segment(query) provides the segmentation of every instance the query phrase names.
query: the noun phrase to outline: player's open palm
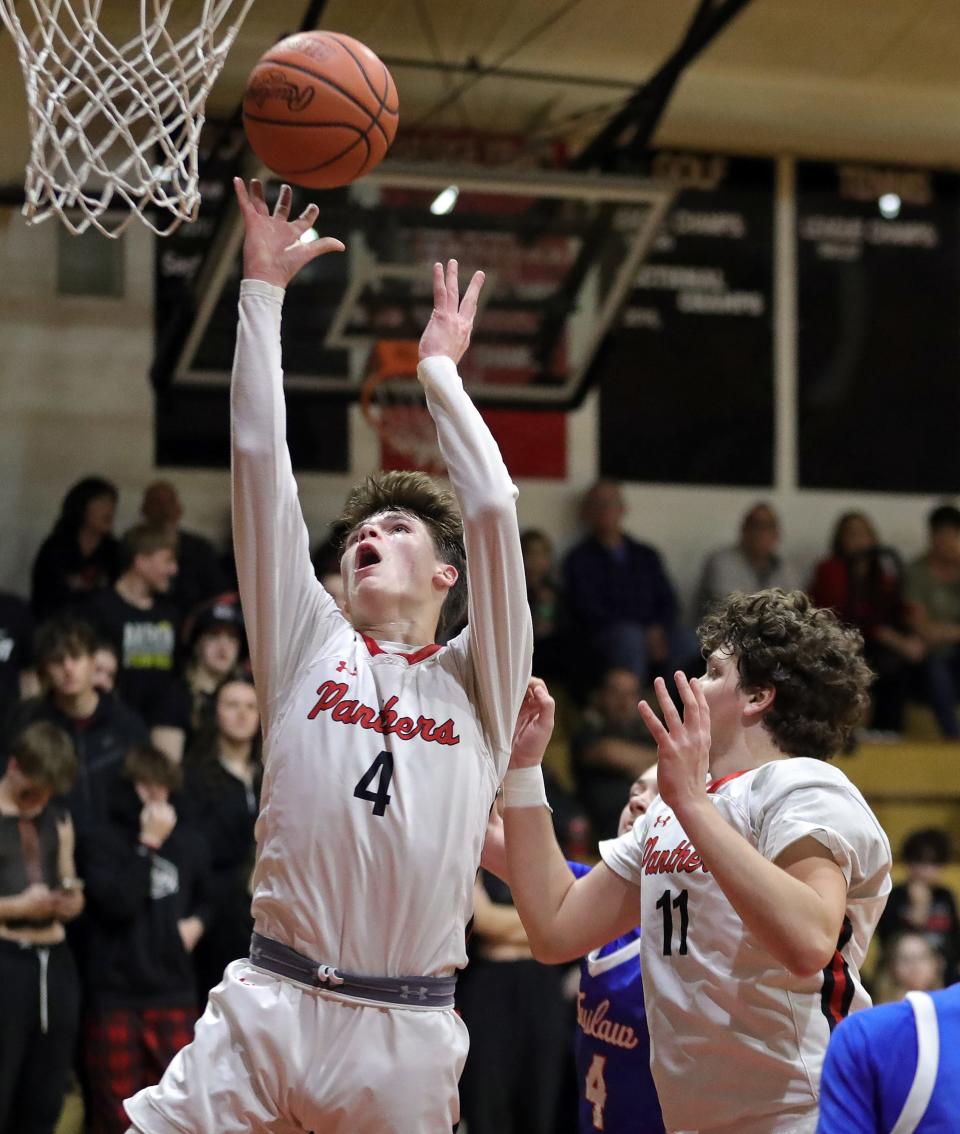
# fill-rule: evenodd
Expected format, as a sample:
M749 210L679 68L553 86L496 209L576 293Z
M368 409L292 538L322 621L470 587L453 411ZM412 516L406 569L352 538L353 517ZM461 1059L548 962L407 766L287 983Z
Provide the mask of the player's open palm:
M662 722L647 701L640 701L639 712L658 747L657 779L660 794L666 803L675 808L684 801L703 794L709 765L710 735L710 719L709 708L699 683L695 678L691 683L682 672L677 672L675 678L683 705L682 718L670 697L663 679L658 677L653 685L663 716Z
M344 251L344 244L336 238L324 237L304 244L300 238L312 227L319 214L319 208L311 202L299 217L291 222L289 215L293 193L288 184L282 186L272 215L266 202L262 183L256 179L251 180L249 190L241 178L234 178L234 186L245 229L243 253L244 278L261 280L285 288L303 266L317 257L331 251Z
M520 708L512 742L509 768L514 769L536 766L541 763L553 732L555 715L555 702L542 679L531 677L528 683L527 690Z
M484 282L484 273L479 271L474 274L461 302L459 293L458 264L456 260L450 259L445 270L439 262L434 265L433 274L434 308L419 343L419 357L446 356L458 364L469 344L481 289Z

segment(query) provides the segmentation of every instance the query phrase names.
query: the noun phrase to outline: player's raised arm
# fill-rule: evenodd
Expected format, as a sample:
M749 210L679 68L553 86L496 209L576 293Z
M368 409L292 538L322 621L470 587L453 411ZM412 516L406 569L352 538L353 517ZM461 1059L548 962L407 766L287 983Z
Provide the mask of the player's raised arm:
M469 645L475 701L501 776L506 769L513 729L530 672L532 657L532 628L528 606L516 514L517 493L493 437L463 387L456 368L468 346L484 277L477 271L460 301L457 262L451 259L445 269L438 263L433 267L434 309L420 342L418 376L425 389L428 407L437 428L440 447L462 514L468 573Z
M639 920L639 889L602 863L580 879L575 879L557 842L545 797L541 762L554 725L554 703L543 681L532 678L518 717L512 745L510 768L504 783L504 817L507 870L513 897L535 958L545 963L559 963L575 959L633 929Z
M284 185L272 215L268 209L259 180L251 182L249 191L239 178L234 185L245 228L238 334L231 391L233 527L238 576L253 667L266 729L276 700L319 632L327 601L310 565L307 530L302 516L287 447L280 337L280 323L284 289L301 267L319 255L344 249L341 242L329 237L304 245L299 238L315 221L319 210L311 203L298 220L290 221L291 189Z

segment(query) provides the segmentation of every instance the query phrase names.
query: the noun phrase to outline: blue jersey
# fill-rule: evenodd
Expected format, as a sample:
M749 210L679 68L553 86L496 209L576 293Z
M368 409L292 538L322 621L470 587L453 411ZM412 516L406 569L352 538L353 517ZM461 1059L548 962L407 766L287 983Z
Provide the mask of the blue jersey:
M822 1074L818 1134L890 1134L909 1094L917 1068L918 1048L914 1014L910 1004L904 1001L853 1014L836 1028L830 1041ZM939 1032L939 1066L930 1102L916 1131L920 1134L954 1134L960 1127L960 984L933 994Z
M580 1134L603 1131L607 1134L665 1134L661 1111L650 1069L650 1049L640 969L640 929L636 929L582 958L577 1013L576 1058L578 1081ZM571 862L569 866L578 877L588 873L590 868Z

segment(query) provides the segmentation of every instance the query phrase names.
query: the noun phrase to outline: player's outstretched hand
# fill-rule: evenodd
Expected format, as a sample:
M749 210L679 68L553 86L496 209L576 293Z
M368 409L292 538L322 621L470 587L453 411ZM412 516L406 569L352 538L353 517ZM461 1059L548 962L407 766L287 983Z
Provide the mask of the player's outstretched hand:
M710 735L710 713L702 689L695 678L691 683L683 673L678 671L675 678L683 705L683 719L672 701L662 678L657 678L653 686L664 717L663 723L645 700L639 703L639 712L658 747L657 775L659 791L665 802L675 809L684 802L704 795L709 763Z
M555 713L555 703L544 682L539 678L531 677L519 713L513 736L509 768L514 769L540 765L553 732Z
M309 243L302 243L300 237L312 227L319 214L319 208L311 202L296 221L288 219L293 193L289 185L283 184L272 215L267 205L262 184L258 179L251 180L249 190L241 178L234 178L234 186L245 229L243 252L244 278L261 280L284 289L304 265L319 256L334 251L344 252L345 245L337 238L323 237Z
M434 308L419 343L419 359L434 356L447 356L458 364L469 344L481 289L485 278L483 272L475 272L461 302L459 294L458 265L457 260L450 259L445 270L439 262L434 265L433 274Z

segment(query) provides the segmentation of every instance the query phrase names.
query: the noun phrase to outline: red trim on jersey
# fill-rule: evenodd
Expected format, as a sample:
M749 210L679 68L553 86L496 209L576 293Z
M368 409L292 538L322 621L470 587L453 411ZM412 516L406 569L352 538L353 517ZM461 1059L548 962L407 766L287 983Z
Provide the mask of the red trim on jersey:
M745 774L753 769L743 769L743 770L731 773L721 778L710 783L707 788L707 794L714 794L719 788L728 782Z
M442 647L438 644L429 644L411 653L398 652L394 655L402 658L411 665L426 659L439 651ZM372 657L386 653L374 639L365 634L360 634Z

